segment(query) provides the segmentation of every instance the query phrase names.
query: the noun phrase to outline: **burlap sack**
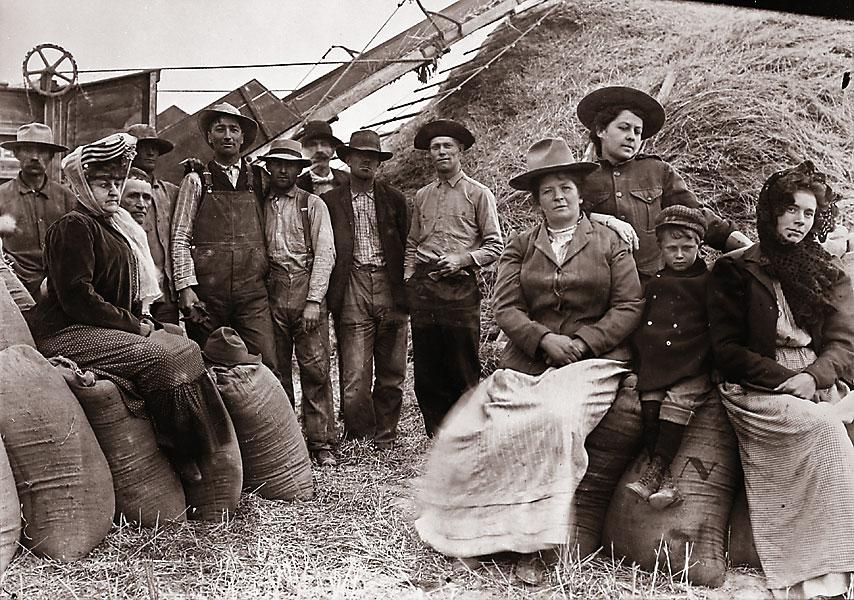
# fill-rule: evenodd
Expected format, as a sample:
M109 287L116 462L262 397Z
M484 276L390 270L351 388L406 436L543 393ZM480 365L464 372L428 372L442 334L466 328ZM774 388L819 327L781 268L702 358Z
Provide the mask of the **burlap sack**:
M14 478L4 446L0 442L0 577L8 566L17 550L22 528L20 504Z

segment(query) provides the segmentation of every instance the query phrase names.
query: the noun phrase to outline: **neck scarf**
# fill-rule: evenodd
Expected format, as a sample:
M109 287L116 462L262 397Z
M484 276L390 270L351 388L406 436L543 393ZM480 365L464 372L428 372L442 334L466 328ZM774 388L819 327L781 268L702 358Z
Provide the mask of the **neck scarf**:
M87 145L80 146L63 159L62 168L78 201L92 214L105 218L109 225L119 232L127 242L134 254L135 279L138 283L134 296L143 306L144 313L151 303L162 295L158 280L157 271L148 246L147 234L123 207L114 213L106 213L95 198L92 190L85 177L85 165L94 162L103 162L123 156L128 157L128 169L132 158L135 153L136 138L124 133L117 133ZM124 188L123 184L120 196Z
M334 174L330 168L330 173L326 176L320 176L316 174L312 169L308 171L313 184L317 184L332 183L334 178Z

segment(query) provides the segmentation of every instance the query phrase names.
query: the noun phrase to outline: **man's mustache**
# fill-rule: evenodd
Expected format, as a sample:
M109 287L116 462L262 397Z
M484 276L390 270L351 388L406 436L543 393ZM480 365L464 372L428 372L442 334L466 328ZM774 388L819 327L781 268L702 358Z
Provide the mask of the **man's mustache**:
M312 155L312 159L317 160L330 159L332 155L331 153L327 153L324 151L317 151Z

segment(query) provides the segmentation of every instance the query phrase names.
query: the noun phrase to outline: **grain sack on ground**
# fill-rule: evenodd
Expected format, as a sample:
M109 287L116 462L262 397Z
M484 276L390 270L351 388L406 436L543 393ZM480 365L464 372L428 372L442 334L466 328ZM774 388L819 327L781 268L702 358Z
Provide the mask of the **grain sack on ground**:
M613 548L615 556L624 556L650 571L654 569L658 560L658 570L677 576L688 565L687 579L696 584L717 587L723 584L725 569L725 543L727 526L741 470L739 462L737 440L715 389L697 411L687 429L680 449L671 466L675 482L684 497L682 504L659 511L626 488L626 484L639 479L647 463L646 452L642 453L620 480L610 505L603 530L603 545Z
M728 557L729 563L733 566L747 566L761 570L761 565L754 542L753 533L745 490L742 486L735 498L731 512L729 522Z
M150 527L167 520L185 521L186 503L182 485L170 462L158 447L152 425L147 419L134 417L126 406L119 389L110 380L99 380L88 386L73 369L77 366L72 363L59 368L82 407L110 466L116 498L116 517Z
M35 347L34 341L27 325L19 309L7 288L2 276L0 276L0 351L13 345L22 344Z
M17 550L21 532L21 515L20 504L13 475L4 446L0 441L0 577L5 571Z
M113 484L108 464L82 409L60 373L31 346L17 345L0 352L0 371L3 375L3 384L0 388L0 429L17 486L24 521L23 544L36 554L62 561L74 560L84 556L102 541L111 528L115 507Z
M242 456L244 488L268 499L279 500L309 500L314 493L310 459L299 424L282 385L270 370L263 364L249 364L230 367L212 367L217 386L234 425Z

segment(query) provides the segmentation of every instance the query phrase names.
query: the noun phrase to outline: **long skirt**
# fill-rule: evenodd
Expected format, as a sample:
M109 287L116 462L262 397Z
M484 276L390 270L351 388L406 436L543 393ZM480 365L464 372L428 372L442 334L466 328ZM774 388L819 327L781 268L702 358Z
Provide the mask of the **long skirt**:
M723 402L738 438L755 544L769 586L776 597L795 598L840 594L847 590L854 567L854 447L844 424L854 420L854 396L843 386L819 391L817 403L786 394L761 391L726 383L719 385ZM805 348L779 348L777 362L798 371L814 360L815 354Z
M72 360L82 369L92 371L101 378L109 379L121 389L129 410L137 417L149 417L162 447L180 460L197 457L214 450L228 432L223 430L222 416L216 413L219 402L210 402L206 399L209 394L217 394L215 386L210 383L198 345L189 339L160 330L146 337L119 330L82 325L73 325L35 341L39 350L46 357L63 356Z
M423 477L418 481L418 517L414 524L423 541L445 555L469 557L508 551L528 553L565 544L573 527L572 507L574 494L586 471L589 460L583 444L615 400L622 377L628 372L624 362L592 358L533 376L506 369L498 370L462 397L445 419L427 461Z

